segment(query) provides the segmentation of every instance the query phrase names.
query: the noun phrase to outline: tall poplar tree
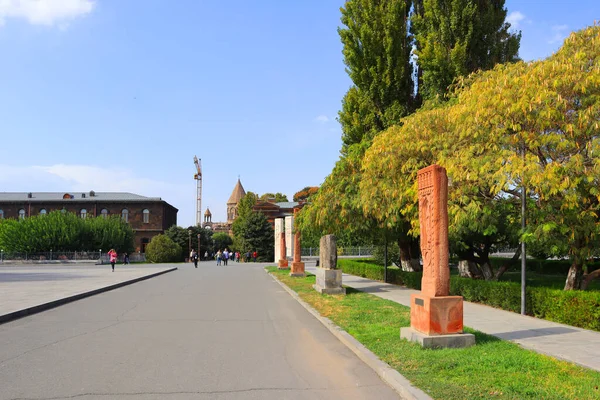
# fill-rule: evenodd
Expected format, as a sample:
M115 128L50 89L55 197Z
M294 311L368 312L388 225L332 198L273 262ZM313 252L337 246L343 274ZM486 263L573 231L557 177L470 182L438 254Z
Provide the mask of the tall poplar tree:
M414 12L411 18L412 28L415 37L419 82L418 94L426 100L437 96L446 97L449 87L458 76L465 76L472 72L491 69L495 64L518 61L521 33L509 33L510 24L505 21L507 12L503 0L415 0Z
M342 16L341 20L345 27L337 29L343 44L343 53L346 71L354 84L344 96L342 109L339 113L339 121L342 127L343 154L349 145L362 142L363 138L370 141L378 133L398 123L402 118L415 110L413 90L414 86L410 57L412 41L408 31L408 21L412 0L349 0L341 10Z

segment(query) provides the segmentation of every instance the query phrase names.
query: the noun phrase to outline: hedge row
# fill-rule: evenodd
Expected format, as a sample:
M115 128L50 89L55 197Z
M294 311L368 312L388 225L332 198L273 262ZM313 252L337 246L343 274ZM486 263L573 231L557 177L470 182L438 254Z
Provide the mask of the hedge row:
M541 287L527 287L526 292L526 313L535 317L592 330L600 331L600 292L566 291ZM450 277L450 295L462 295L465 301L476 302L515 312L520 312L521 298L521 289L520 284L513 282L501 282L477 280L455 276ZM338 264L345 273L383 282L384 270L382 266L359 260L338 259ZM394 284L405 286L413 289L420 290L422 273L407 272L394 268L388 268L388 282Z
M527 271L529 271L549 275L557 275L566 276L572 263L570 260L544 260L527 258L526 267ZM490 261L494 269L498 269L510 260L508 258L494 257L490 257ZM594 261L587 264L588 271L593 271L600 268L600 262ZM519 259L513 268L516 270L520 270L521 261Z

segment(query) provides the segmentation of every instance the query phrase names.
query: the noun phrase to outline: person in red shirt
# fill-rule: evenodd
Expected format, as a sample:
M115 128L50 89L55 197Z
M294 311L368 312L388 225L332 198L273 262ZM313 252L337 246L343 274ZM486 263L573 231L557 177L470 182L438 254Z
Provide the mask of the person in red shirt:
M257 253L255 250L252 255L253 257L253 261L256 262L257 254Z
M112 268L112 270L114 273L114 269L117 258L117 252L113 249L112 249L108 252L109 260L110 261Z

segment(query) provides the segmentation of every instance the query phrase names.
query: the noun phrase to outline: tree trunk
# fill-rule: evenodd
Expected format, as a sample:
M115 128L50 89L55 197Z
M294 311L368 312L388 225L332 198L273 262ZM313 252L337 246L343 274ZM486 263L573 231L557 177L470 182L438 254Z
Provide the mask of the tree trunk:
M414 239L410 239L406 240L398 240L398 243L400 255L400 262L402 271L411 272L422 271L422 267L420 264L419 259L418 252L415 255L415 244L417 242L416 251L418 251L418 241Z
M583 273L582 264L575 259L572 264L568 272L568 275L565 284L564 290L576 290L581 289L582 285L582 281Z
M474 261L464 260L460 260L458 263L458 270L461 277L471 278L474 279L482 277L477 267L477 265Z
M581 289L586 291L588 287L590 282L595 279L600 278L600 269L598 269L588 274L583 275L583 281L581 285Z
M484 259L480 264L480 268L483 274L483 276L486 281L494 279L494 275L492 267L490 262L489 259Z
M522 250L521 246L519 246L513 257L508 261L502 265L496 273L494 279L496 281L509 269L520 259L521 252Z

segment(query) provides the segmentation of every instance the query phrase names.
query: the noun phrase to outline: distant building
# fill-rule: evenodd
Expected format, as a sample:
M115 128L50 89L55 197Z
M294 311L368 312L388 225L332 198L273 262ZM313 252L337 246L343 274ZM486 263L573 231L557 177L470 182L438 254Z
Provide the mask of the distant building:
M0 219L7 218L24 218L35 215L43 215L52 211L61 210L74 213L83 218L101 216L117 215L130 224L134 232L134 245L137 251L144 252L146 246L154 236L161 234L170 227L177 224L177 209L160 198L156 197L147 197L131 193L121 192L91 192L34 192L30 193L12 192L0 192Z
M208 207L205 212L202 227L213 230L215 232L224 232L232 235L231 227L238 215L238 208L239 202L246 194L239 178L227 203L227 222L213 222L211 213ZM253 211L261 212L265 216L274 229L274 220L277 218L293 215L293 209L302 203L298 202L283 202L275 203L273 198L272 201L266 201L258 200L253 207Z
M245 196L246 192L241 183L239 178L227 203L227 222L212 222L212 214L208 207L204 215L204 220L202 224L203 228L211 229L215 232L224 232L232 235L231 227L238 214L237 208L240 200Z
M253 206L253 211L260 212L265 215L267 219L274 229L274 222L276 218L283 218L286 216L292 216L294 208L300 205L300 202L278 202L278 203L267 201L259 201Z

